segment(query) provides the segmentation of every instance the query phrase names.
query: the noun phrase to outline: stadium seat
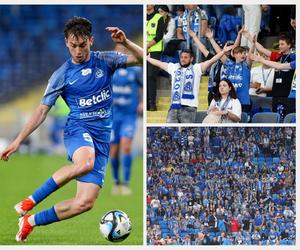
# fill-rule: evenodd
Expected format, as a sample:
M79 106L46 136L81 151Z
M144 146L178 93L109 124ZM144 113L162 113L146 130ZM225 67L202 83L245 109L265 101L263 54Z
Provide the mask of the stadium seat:
M272 112L272 98L270 97L251 96L250 96L251 100L251 108L250 117L253 118L253 117L256 113L265 112Z
M296 113L289 113L291 114L287 114L285 117L283 122L286 123L296 123Z
M262 97L254 96L250 96L252 105L252 109L257 109L262 108L260 109L266 110L264 109L272 110L272 98L270 97Z
M196 123L202 123L203 120L207 114L207 112L205 111L198 111L196 114L195 124Z
M257 113L253 116L252 123L279 123L280 119L280 115L278 113L270 112L260 112L262 113Z

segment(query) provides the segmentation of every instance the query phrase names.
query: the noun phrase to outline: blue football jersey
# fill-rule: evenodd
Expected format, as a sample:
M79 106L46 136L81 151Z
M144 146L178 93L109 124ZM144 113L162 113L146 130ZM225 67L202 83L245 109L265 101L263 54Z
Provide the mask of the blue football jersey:
M137 109L139 102L139 88L142 87L143 77L143 72L142 67L129 67L125 69L122 68L115 71L112 79L113 91L113 109L114 119L121 119L125 115L134 115L137 113Z
M227 59L224 64L224 71L223 71L221 79L229 79L232 83L235 88L237 97L242 105L249 105L250 103L250 97L249 93L250 83L250 68L246 62L245 59L242 63L237 63L231 59Z
M73 64L70 57L61 67L54 72L49 80L48 85L41 103L51 107L55 104L56 99L61 95L70 109L70 112L68 116L69 120L76 126L76 123L84 124L105 133L108 140L103 138L103 141L109 141L109 136L112 124L112 103L113 97L111 80L115 70L121 67L125 67L127 62L127 55L112 51L108 52L96 52L92 51L90 55L90 60L80 64Z

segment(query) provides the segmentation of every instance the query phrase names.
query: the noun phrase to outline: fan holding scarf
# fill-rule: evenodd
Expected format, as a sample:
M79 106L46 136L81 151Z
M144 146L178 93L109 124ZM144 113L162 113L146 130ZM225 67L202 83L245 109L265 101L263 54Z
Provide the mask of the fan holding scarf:
M195 120L198 104L199 90L202 73L206 71L209 67L223 56L225 52L231 50L233 46L224 46L224 49L209 60L205 61L205 62L193 64L194 56L192 51L186 49L181 51L180 54L179 63L170 63L162 62L153 58L148 55L147 57L147 61L155 66L160 68L170 74L171 78L171 105L167 117L167 123L193 123Z

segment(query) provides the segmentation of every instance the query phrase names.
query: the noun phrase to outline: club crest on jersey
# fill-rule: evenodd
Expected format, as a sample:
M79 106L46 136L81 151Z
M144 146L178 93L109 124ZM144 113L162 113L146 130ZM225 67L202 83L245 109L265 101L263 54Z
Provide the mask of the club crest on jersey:
M98 68L96 68L95 78L96 77L97 78L101 78L104 74L103 70L102 70Z
M90 68L86 68L88 69L82 69L81 72L82 76L86 76L92 73L92 69Z

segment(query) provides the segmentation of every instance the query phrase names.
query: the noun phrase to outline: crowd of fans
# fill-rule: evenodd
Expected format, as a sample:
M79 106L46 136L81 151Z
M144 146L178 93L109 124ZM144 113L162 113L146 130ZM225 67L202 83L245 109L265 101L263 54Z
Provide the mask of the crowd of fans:
M154 128L147 128L147 245L283 245L294 245L296 234L296 210L295 179L296 175L295 158L296 150L295 127L243 127L179 128L173 127Z

